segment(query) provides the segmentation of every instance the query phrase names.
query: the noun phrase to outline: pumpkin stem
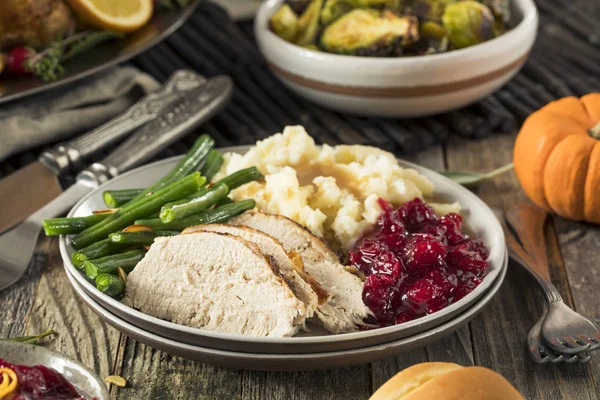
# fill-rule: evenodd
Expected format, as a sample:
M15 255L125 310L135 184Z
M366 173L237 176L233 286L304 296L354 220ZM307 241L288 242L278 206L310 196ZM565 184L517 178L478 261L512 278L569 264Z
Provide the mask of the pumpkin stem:
M594 138L600 140L600 123L599 121L596 125L588 130L589 134Z

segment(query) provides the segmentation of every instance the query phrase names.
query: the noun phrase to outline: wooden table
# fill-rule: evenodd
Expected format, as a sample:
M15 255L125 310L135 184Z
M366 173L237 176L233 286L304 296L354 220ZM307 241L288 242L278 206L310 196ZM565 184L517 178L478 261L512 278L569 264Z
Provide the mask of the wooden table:
M528 331L540 315L542 308L541 292L534 280L518 265L511 262L506 280L493 301L470 323L453 334L425 348L370 364L335 370L297 373L269 373L227 369L185 360L153 349L128 338L104 323L78 299L66 279L58 249L58 239L45 239L40 241L34 261L27 274L17 285L0 293L0 338L33 334L52 328L57 335L43 343L48 347L77 358L103 376L114 374L123 376L128 383L126 388L113 387L110 392L115 399L331 399L367 399L372 392L398 371L413 364L428 361L449 361L467 365L479 365L491 368L502 374L529 399L600 399L600 358L595 354L589 364L535 365L526 355L524 340ZM596 263L600 258L600 230L595 227L554 218L547 234L552 279L567 303L600 325L600 270ZM468 141L455 137L444 147L433 148L415 156L413 160L435 169L445 168L485 171L511 162L514 135L498 135L482 141ZM492 208L505 209L526 198L511 172L483 185L476 191Z

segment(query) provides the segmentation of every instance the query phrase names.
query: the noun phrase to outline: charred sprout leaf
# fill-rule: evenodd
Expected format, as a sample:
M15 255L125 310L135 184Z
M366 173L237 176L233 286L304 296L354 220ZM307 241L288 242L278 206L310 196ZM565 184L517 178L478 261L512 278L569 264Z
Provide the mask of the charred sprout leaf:
M388 56L401 54L404 47L418 40L418 23L416 17L401 17L390 11L381 11L373 9L356 9L344 15L325 29L321 37L321 47L331 53L371 56Z
M446 6L457 1L458 0L414 0L406 2L405 12L406 14L415 16L421 21L431 21L440 22Z
M39 340L43 338L54 334L54 330L50 329L38 335L28 336L16 337L5 339L0 339L0 340L9 341L28 344L37 344Z
M486 181L494 178L513 169L514 165L512 163L499 168L498 168L487 173L477 173L462 171L445 171L439 173L458 183L466 187L473 187L478 185Z
M295 43L301 46L303 46L314 43L318 34L319 28L319 17L321 9L323 5L323 0L312 0L310 4L298 19L298 32Z
M451 4L446 7L442 18L444 27L446 28L449 34L450 40L455 48L464 48L484 42L494 37L495 25L495 21L492 13L486 5L471 0L466 0Z
M487 6L491 11L494 15L497 22L503 25L509 22L511 17L509 0L478 0Z
M336 20L346 13L354 9L361 8L367 8L386 9L396 11L400 11L400 0L326 0L326 1L321 12L321 23L324 25L328 25Z
M425 21L420 24L419 31L419 41L407 48L407 54L418 55L441 53L447 51L449 47L449 42L445 28L439 23L431 21Z
M284 3L288 5L289 5L296 15L301 15L306 9L310 3L310 0L288 0Z
M283 4L272 16L270 20L270 25L273 32L283 39L290 42L294 42L298 32L298 17L288 4Z

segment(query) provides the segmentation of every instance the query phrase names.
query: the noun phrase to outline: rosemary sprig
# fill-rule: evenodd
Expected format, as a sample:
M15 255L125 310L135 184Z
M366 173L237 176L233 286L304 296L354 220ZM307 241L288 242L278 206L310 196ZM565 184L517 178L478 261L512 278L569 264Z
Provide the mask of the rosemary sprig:
M9 341L22 343L29 344L37 344L39 340L43 338L54 334L54 331L51 329L48 330L38 335L30 336L15 337L6 339L0 339L2 341Z
M108 31L102 31L88 30L73 35L63 40L58 40L50 45L45 50L30 57L27 62L26 69L46 82L57 80L64 72L62 62L99 44L100 43L110 39L123 37L124 34Z
M491 171L486 173L477 173L462 171L443 171L439 173L462 185L466 187L474 187L484 182L509 171L514 168L513 162L504 166Z

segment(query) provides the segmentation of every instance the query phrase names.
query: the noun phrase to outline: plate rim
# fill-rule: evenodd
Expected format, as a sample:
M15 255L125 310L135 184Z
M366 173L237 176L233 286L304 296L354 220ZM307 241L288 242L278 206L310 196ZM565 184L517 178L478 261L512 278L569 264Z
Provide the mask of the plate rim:
M402 324L370 330L328 335L300 337L259 337L205 330L178 324L143 313L99 291L97 295L109 304L127 314L139 314L139 318L148 320L160 326L194 335L204 336L216 340L233 341L249 343L259 343L263 345L318 344L324 342L336 342L348 340L360 340L367 337L391 334L400 329L406 329L420 325L436 319L436 313ZM486 212L492 216L501 244L492 248L489 260L493 259L501 265L492 270L475 290L456 303L452 304L440 311L446 313L458 312L457 309L469 307L481 297L495 282L502 268L501 264L506 250L504 234L500 225L492 210L477 196L467 189L444 176L430 169L408 161L397 158L400 163L412 168L425 175L434 175L465 195L473 202L480 204ZM103 190L116 179L124 179L144 169L164 164L172 163L184 156L179 155L143 165L119 175L96 188L87 194L76 203L66 216L71 217L80 206L90 198ZM93 286L72 263L67 247L67 236L61 235L59 241L60 254L67 272L72 272L77 282L96 290ZM220 148L216 148L221 152L245 152L253 145L242 145Z
M156 349L153 345L133 337L130 331L153 342L159 342L168 347L173 346L186 353L200 351L212 357L210 362L218 357L251 358L255 362L280 361L303 361L307 362L317 359L321 362L333 361L340 357L366 355L373 352L382 352L392 349L430 339L421 346L416 346L406 351L426 346L455 332L477 316L495 298L506 279L509 263L509 255L505 253L503 266L502 266L497 280L484 295L464 311L445 323L422 332L408 337L371 346L353 348L344 350L307 353L291 353L287 354L275 353L253 353L223 350L200 346L176 341L148 331L134 325L112 313L88 295L71 274L67 273L67 277L72 285L75 292L97 316L122 333L135 340ZM373 362L385 357L374 357L363 362L353 362L325 368L336 368ZM262 369L258 368L254 370L277 371L301 371L321 369L322 368L311 368L287 369L270 368ZM391 357L402 353L404 351L399 351L385 355ZM172 354L169 350L157 349L168 354ZM129 331L125 334L122 330Z
M34 95L39 94L67 85L72 84L88 77L92 76L133 58L155 46L172 34L184 24L192 15L199 5L204 0L194 0L188 5L186 9L181 11L181 16L167 29L144 45L133 50L120 55L111 60L107 61L69 77L51 82L47 82L27 90L7 95L0 95L0 105L5 105L21 99L25 99Z

